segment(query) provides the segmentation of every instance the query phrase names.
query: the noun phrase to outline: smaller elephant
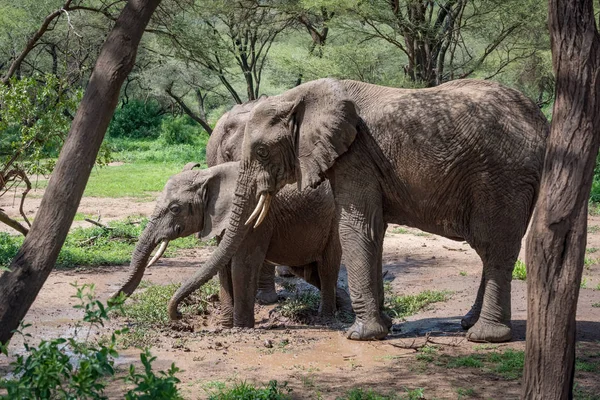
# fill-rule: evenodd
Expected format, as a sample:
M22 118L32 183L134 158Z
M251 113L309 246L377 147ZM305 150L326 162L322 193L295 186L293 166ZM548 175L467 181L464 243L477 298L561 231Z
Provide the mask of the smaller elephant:
M224 327L254 327L254 301L260 271L264 262L288 265L308 282L321 290L320 314L325 318L333 316L336 310L336 300L346 310L351 309L349 296L342 290L336 290L341 256L341 249L337 232L331 188L325 185L317 189L309 189L300 193L294 187L284 188L271 204L271 211L264 221L232 257L230 267L220 271L230 275L229 284L221 282L222 322ZM195 166L192 162L180 173L170 178L157 202L155 209L134 250L129 277L115 295L122 292L129 296L139 285L146 267L160 257L166 248L167 241L197 233L203 238L222 235L232 214L232 205L235 195L234 189L238 175L239 162L230 162L202 170L191 170ZM153 259L148 263L151 252L162 243ZM299 211L291 213L290 208Z

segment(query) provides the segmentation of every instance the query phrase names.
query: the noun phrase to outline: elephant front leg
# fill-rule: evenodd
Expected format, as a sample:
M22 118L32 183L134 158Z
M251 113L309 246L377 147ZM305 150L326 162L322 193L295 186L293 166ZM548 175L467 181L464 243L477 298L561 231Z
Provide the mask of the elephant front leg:
M277 303L278 297L275 287L274 276L275 278L275 266L269 263L265 262L262 266L259 279L258 286L258 290L256 295L256 299L258 303L264 305Z
M347 338L354 340L376 340L385 338L389 332L390 320L382 315L381 310L381 261L384 231L384 225L380 207L358 219L355 215L342 215L340 226L340 240L342 244L343 259L348 271L348 282L352 304L356 317L354 324L347 330Z
M259 227L259 231L254 232L247 237L242 247L232 259L232 275L234 299L234 326L239 327L250 328L254 327L255 320L254 315L254 307L258 281L258 275L263 264L268 246L270 236L261 231Z
M227 266L219 271L219 277L220 287L219 296L221 308L221 316L220 323L225 328L229 328L233 327L233 318L234 298L232 278L231 267L231 263L228 263Z

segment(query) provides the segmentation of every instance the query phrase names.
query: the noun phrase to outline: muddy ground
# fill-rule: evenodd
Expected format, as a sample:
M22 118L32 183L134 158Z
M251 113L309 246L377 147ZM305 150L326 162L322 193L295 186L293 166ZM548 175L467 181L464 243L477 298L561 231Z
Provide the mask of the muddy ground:
M402 393L409 389L423 388L424 398L484 398L505 399L518 398L521 380L508 378L487 368L448 367L440 360L464 355L502 352L508 349L523 350L525 346L526 284L522 281L513 281L512 312L515 337L511 343L489 346L467 342L459 324L460 317L468 311L480 281L481 267L479 258L467 244L424 233L414 229L390 226L384 244L384 272L396 294L413 294L428 290L447 290L453 293L448 301L437 303L404 321L395 320L394 331L386 340L375 342L355 342L344 339L343 327L319 326L269 319L269 312L274 306L257 306L257 325L268 328L241 331L217 329L211 318L187 317L187 323L193 327L193 332L162 330L152 351L158 358L155 367L165 369L174 361L184 372L180 373L182 394L189 399L206 398L211 383L218 381L229 383L246 381L262 385L273 379L280 383L287 382L294 399L334 399L355 387L375 390L380 393ZM70 334L81 313L70 306L74 305L72 282L95 283L99 297L106 300L126 274L125 265L76 271L53 271L25 319L34 326L28 331L36 338ZM600 289L600 264L595 262L600 254L600 223L600 217L590 216L589 224L587 264L584 274L585 287L581 291L577 315L577 356L595 363L600 370ZM162 260L147 272L146 279L154 283L178 283L193 273L196 266L208 257L211 247L186 251L184 256ZM153 203L127 202L122 199L102 199L84 198L79 211L86 214L102 214L104 220L122 218L129 214L150 215ZM600 380L597 372L578 371L576 375L577 386L588 393L600 395ZM418 347L427 340L438 347L432 359L409 347ZM122 350L118 364L125 365L138 359L139 349ZM122 398L124 387L111 387L110 398ZM26 208L33 215L40 199L31 198ZM0 356L0 376L7 372L7 359ZM99 336L127 323L118 319ZM20 351L20 340L15 339L9 349L14 353ZM0 206L9 212L17 212L4 201ZM276 278L280 291L285 280L290 278ZM524 260L524 250L519 258Z

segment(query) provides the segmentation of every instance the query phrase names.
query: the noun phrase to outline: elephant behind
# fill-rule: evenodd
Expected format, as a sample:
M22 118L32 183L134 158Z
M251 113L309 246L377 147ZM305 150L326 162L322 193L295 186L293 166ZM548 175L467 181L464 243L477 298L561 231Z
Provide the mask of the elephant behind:
M236 218L231 218L221 244L197 276L222 267L241 242L256 235L249 227L258 214L265 214L273 198L286 184L297 183L299 190L318 186L326 179L330 180L336 202L339 231L356 321L347 333L348 338L359 340L380 339L388 335L389 323L380 311L382 280L381 269L383 239L387 223L404 224L456 240L465 240L476 250L483 263L482 281L472 309L462 320L469 340L499 342L511 339L511 274L538 195L549 125L535 103L517 91L489 81L461 80L426 89L396 89L352 81L322 79L306 83L262 101L254 107L246 125L241 167L233 207ZM197 287L199 279L191 279L182 285L169 304L170 316L176 316L179 301Z

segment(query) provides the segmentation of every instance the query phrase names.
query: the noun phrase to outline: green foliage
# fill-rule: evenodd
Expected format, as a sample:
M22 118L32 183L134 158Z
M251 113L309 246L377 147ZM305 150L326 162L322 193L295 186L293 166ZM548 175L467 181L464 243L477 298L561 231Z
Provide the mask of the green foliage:
M420 388L412 389L404 388L405 394L394 394L384 395L370 389L366 390L361 388L354 388L347 392L346 396L336 398L336 400L413 400L424 399L424 389Z
M391 314L394 318L403 318L417 313L425 308L429 305L438 302L447 301L451 293L447 291L433 291L427 290L415 295L396 295L392 293L391 285L388 281L384 283L385 301L384 305L386 312Z
M257 388L245 382L238 383L232 388L228 390L221 387L218 392L210 395L208 399L211 400L286 400L291 398L289 394L292 390L287 387L287 382L280 386L276 380L271 380L265 388Z
M312 315L316 314L318 310L320 302L320 294L312 291L298 291L297 289L293 296L288 297L285 301L278 305L276 308L283 316L292 320L302 322Z
M125 378L125 382L134 384L136 386L125 394L125 400L146 399L170 399L175 400L184 399L180 396L176 385L181 381L174 375L181 370L173 363L167 372L161 371L156 375L152 369L152 362L156 360L156 357L151 355L147 348L140 356L144 371L143 373L136 373L135 365L130 365L129 371L129 375Z
M128 330L115 330L107 344L95 344L87 341L91 330L103 326L110 312L120 309L124 300L123 296L105 305L94 298L94 285L87 285L80 286L74 285L78 291L75 296L80 302L73 307L84 311L83 321L88 325L86 340L80 341L77 337L82 325L78 324L72 337L43 340L36 346L30 345L27 340L31 336L22 332L30 325L22 325L17 333L23 335L25 354L17 354L17 360L11 363L11 377L0 379L0 389L6 390L6 395L0 395L0 399L63 399L68 400L91 399L108 399L103 393L111 380L120 379L115 377L114 361L118 356L116 345L117 337ZM123 379L127 382L133 383L137 386L126 394L126 399L181 399L175 386L179 381L174 375L179 371L174 365L166 373L161 371L156 375L152 370L151 362L155 360L147 351L141 354L141 360L144 367L144 374L136 374L133 365L129 370L129 375ZM5 346L1 351L7 355Z
M196 123L186 116L182 116L178 117L167 117L163 119L160 128L159 140L164 144L168 145L183 144L187 144L191 145L195 144L203 131Z
M145 102L140 100L133 100L122 107L116 110L111 121L108 130L109 137L120 138L124 137L137 139L144 138L157 138L159 134L159 128L161 124L162 118L160 105L154 101Z
M423 360L429 362L434 362L439 365L449 368L475 368L496 374L508 380L514 380L521 377L524 364L524 352L510 349L503 352L495 351L483 354L477 353L464 356L451 356L445 355L434 357L430 360Z
M48 174L53 170L54 162L48 157L56 157L68 132L71 122L69 115L73 115L81 98L82 90L72 90L66 81L62 80L51 74L10 79L10 85L0 85L0 134L0 160L1 170L12 166L20 168L28 174ZM16 155L16 160L12 160Z
M526 266L524 262L520 260L516 260L515 266L513 270L512 275L513 280L526 280L527 275Z
M178 284L170 284L168 285L152 285L141 291L137 291L131 296L131 300L124 305L123 310L119 314L127 318L138 326L145 326L150 327L164 325L170 321L167 312L167 305L169 300L176 291L180 285ZM215 280L211 280L191 295L188 302L182 308L183 313L189 313L202 314L206 313L210 298L218 293L218 285Z
M76 228L69 233L58 257L55 267L62 268L70 268L87 266L120 265L129 263L136 242L141 232L147 223L147 218L140 218L138 222L128 219L121 221L112 221L108 223L108 229L100 227ZM0 267L7 267L16 254L23 241L23 236L13 236L0 232ZM168 257L175 255L178 249L191 248L198 246L198 241L193 235L170 242L168 251L163 256Z

